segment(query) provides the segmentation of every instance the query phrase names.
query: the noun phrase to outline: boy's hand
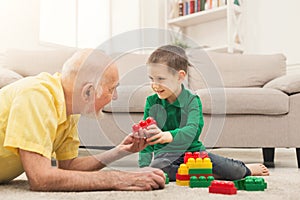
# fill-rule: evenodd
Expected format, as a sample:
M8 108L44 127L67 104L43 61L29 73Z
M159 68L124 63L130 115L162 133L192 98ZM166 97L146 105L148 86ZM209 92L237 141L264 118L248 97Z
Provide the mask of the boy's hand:
M157 125L154 124L147 127L147 130L144 131L146 136L147 136L147 140L146 141L148 145L152 145L160 143L160 144L169 143L173 141L173 137L170 132L162 132L161 129L158 128Z

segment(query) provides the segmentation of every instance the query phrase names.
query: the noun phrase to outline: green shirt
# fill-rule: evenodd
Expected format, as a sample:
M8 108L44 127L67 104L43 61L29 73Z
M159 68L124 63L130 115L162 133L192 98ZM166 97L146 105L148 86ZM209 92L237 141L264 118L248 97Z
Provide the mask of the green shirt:
M173 137L173 141L170 143L150 145L143 150L139 153L139 167L149 166L152 160L153 153L155 154L171 152L193 152L202 150L206 150L204 146L199 140L200 134L202 130L204 124L202 112L202 105L199 97L193 94L182 85L182 90L176 101L170 104L164 99L160 99L157 94L152 95L147 98L144 112L144 119L150 116L154 118L157 122L158 127L163 131L169 131Z

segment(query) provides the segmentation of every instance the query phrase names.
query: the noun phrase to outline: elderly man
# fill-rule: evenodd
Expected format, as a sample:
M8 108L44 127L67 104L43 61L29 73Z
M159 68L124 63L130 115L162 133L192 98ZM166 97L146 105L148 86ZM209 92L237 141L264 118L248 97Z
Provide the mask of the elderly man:
M102 107L117 97L116 88L118 84L118 71L111 59L99 50L81 50L76 53L64 64L62 72L53 75L42 73L36 76L25 78L0 89L0 183L8 182L25 171L28 178L31 190L40 191L75 191L98 190L148 190L164 188L165 178L163 172L157 169L149 168L134 172L100 170L108 164L129 154L137 152L146 147L144 139L139 136L142 132L129 135L115 148L99 155L84 157L78 157L79 140L76 126L80 115L100 116ZM51 156L56 156L58 167L51 167Z

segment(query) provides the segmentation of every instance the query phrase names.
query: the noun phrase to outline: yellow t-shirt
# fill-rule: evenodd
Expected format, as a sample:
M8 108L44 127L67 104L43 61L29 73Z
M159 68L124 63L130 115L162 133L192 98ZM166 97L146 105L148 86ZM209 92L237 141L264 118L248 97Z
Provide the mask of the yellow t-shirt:
M66 106L59 73L52 75L43 72L39 75L22 79L5 87L0 90L0 163L13 154L18 156L18 149L22 149L40 154L50 159L54 154L57 160L65 160L74 158L78 156L79 139L78 137L77 124L79 119L79 115L66 116ZM1 171L0 174L5 172Z

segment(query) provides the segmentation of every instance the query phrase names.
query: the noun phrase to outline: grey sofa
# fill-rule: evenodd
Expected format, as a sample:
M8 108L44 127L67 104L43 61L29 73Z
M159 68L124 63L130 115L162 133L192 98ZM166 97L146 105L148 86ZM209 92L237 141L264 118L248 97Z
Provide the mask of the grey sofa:
M224 147L239 148L263 148L264 162L269 166L274 166L274 149L282 147L296 148L298 167L300 167L300 138L298 134L300 127L300 75L286 75L286 59L282 54L266 55L248 55L207 52L200 50L189 50L188 53L193 66L189 69L186 86L199 95L202 102L205 125L200 138L208 148L220 148ZM152 93L148 81L145 65L148 55L138 53L116 54L112 55L119 68L121 85L118 89L118 99L103 108L104 118L98 121L82 117L78 126L82 147L99 148L109 148L119 143L126 134L130 133L132 124L142 119L145 98ZM0 87L11 81L43 71L53 72L59 71L64 61L72 55L75 49L59 49L61 50L35 51L9 50L0 56Z

